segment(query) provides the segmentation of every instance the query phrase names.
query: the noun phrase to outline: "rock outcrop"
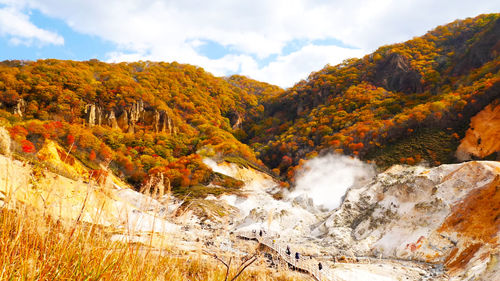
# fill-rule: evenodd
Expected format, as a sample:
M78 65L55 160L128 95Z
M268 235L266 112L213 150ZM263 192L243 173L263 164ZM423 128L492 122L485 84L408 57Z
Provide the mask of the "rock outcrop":
M415 70L411 68L408 59L402 55L397 53L392 53L385 59L378 63L375 73L374 81L373 82L376 86L380 86L392 91L398 92L411 93L420 92L424 89L421 84L421 75Z
M172 120L166 111L159 111L155 110L153 114L153 125L155 132L167 132L171 134L175 133L174 132L173 124Z
M115 114L114 110L110 110L109 114L107 114L106 118L108 126L112 127L113 129L117 129L119 128Z
M144 122L144 104L142 100L140 100L132 104L131 108L130 108L123 113L127 113L128 118L127 131L129 133L134 133L136 124L140 121Z
M487 106L480 112L471 119L470 126L457 149L456 156L461 161L469 160L473 158L480 159L490 156L500 161L500 100L496 100L496 101Z
M155 132L166 132L174 135L176 132L172 118L169 115L165 110L158 110L152 107L145 105L143 101L139 100L128 107L120 108L114 108L106 110L94 104L89 104L85 107L84 116L86 123L91 127L97 125L105 125L113 128L114 129L120 129L125 132L130 133L134 133L136 129L137 125L151 126Z
M85 109L85 118L87 122L90 127L97 125L102 125L102 108L93 104L88 104Z
M244 119L244 116L238 112L234 111L235 112L230 112L225 116L229 119L231 127L234 129L242 128L241 127L242 123Z
M457 76L462 75L475 68L477 68L494 59L500 54L500 45L499 41L500 33L500 19L497 19L488 30L486 30L476 38L468 39L474 43L466 50L460 50L462 54L461 54L457 64L453 69L452 73Z
M323 243L335 249L343 249L347 252L352 250L357 255L370 255L392 258L417 260L445 265L452 280L460 280L500 273L500 265L497 260L499 252L500 224L500 162L484 161L449 165L444 165L430 169L422 167L394 166L363 187L349 190L340 208L314 230L314 234L323 238Z
M126 111L122 111L122 113L117 116L117 123L119 127L120 128L124 131L127 131L128 129L129 120L128 116L128 112L125 110Z
M232 128L235 129L241 128L241 126L243 122L244 119L242 115L238 113L237 116L236 120L233 123Z
M23 99L19 99L17 102L17 103L14 108L13 114L15 114L21 117L23 117L26 107L26 101Z

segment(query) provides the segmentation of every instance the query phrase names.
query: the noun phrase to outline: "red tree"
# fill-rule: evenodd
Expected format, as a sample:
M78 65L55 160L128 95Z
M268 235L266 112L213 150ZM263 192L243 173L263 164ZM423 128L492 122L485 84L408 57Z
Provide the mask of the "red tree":
M94 150L91 150L91 151L88 158L89 158L90 161L94 161L96 158L96 154Z
M36 151L34 144L28 140L21 140L22 150L26 153L35 153Z

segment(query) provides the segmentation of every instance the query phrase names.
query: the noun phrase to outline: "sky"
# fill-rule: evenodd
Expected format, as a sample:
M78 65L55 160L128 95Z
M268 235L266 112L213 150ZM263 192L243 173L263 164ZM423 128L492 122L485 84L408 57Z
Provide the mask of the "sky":
M239 74L287 88L328 64L335 65L348 58L359 57L374 51L380 46L405 41L424 34L435 27L459 19L500 11L500 1L483 0L250 0L62 0L0 0L0 60L34 60L48 58L79 60L97 59L108 62L136 61L143 60L187 63L199 66L217 76Z

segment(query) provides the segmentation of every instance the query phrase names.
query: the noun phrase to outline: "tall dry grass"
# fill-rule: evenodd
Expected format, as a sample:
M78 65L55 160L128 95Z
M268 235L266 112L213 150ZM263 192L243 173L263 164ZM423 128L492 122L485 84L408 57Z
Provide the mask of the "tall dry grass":
M191 254L182 255L165 253L157 254L145 250L144 245L131 243L112 242L104 229L82 224L66 226L50 218L45 217L38 211L25 207L15 211L0 207L0 280L224 280L226 275L226 269L210 257L201 255ZM270 276L270 270L264 267L255 266L242 273L238 280L294 280L283 275L276 275ZM235 274L235 269L230 274Z
M182 252L178 250L152 249L151 242L147 245L132 242L112 241L111 236L115 230L82 222L81 217L85 208L90 190L96 187L89 181L87 193L83 202L82 209L76 221L62 222L47 215L45 210L35 209L16 201L13 181L14 169L10 161L6 167L5 176L0 184L6 184L5 193L0 191L0 280L173 280L225 280L227 276L227 268L211 256L202 254L202 248L192 253ZM300 277L289 276L286 272L276 273L261 264L255 263L241 274L236 280L301 280ZM161 197L165 190L159 190L149 186L146 194L153 197ZM238 274L238 268L234 266L229 269L229 280ZM170 189L167 185L166 193L170 194ZM175 244L174 240L167 244Z

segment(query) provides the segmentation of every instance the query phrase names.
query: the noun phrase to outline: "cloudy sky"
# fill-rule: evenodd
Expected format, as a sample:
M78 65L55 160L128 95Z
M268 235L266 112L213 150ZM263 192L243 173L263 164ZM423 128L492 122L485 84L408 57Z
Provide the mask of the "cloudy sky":
M434 27L459 19L500 11L500 1L483 0L250 0L59 0L0 0L0 60L52 58L78 60L96 59L112 62L145 60L187 63L198 65L217 76L231 75L237 73L285 87L290 86L327 64L334 65L349 57L359 57L373 51L379 46L404 41L423 34Z

